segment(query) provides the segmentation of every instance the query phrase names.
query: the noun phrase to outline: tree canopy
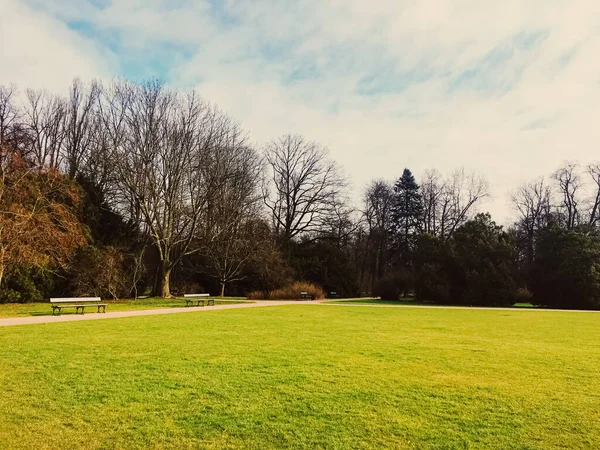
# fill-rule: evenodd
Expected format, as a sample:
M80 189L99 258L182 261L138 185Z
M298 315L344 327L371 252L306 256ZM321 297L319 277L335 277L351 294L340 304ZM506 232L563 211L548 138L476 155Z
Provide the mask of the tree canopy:
M67 95L0 85L0 301L31 301L54 295L94 295L122 297L150 294L167 297L175 293L206 291L240 295L253 293L268 299L274 291L294 296L293 287L310 285L317 292L337 292L340 296L376 295L395 300L404 295L439 304L510 305L517 301L532 301L539 305L566 308L600 308L600 233L600 164L566 163L547 177L527 182L512 191L515 221L506 229L496 224L483 208L490 186L480 174L460 168L443 174L432 168L417 176L405 167L395 180L376 179L365 187L362 206L353 205L349 180L324 145L292 132L263 144L253 143L242 125L192 90L180 91L155 80L139 83L117 80L107 83L74 80Z

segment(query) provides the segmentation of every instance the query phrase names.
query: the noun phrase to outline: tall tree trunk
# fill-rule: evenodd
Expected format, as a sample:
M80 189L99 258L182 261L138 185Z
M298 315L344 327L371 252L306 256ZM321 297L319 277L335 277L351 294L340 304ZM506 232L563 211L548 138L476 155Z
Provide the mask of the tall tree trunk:
M221 284L221 292L220 296L223 297L224 297L225 286L225 282L222 281L220 284Z
M155 285L154 294L155 296L163 298L167 298L171 297L170 288L170 277L171 269L166 261L160 261L159 269Z

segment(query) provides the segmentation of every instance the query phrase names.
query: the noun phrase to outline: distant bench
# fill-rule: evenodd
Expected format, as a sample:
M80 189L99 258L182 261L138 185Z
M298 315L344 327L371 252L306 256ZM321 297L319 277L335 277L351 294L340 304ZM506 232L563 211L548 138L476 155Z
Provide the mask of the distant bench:
M315 298L312 295L305 291L301 291L300 294L302 300L312 300Z
M50 298L50 302L52 307L52 315L55 315L55 312L58 311L58 315L62 315L62 310L68 308L74 308L77 315L81 309L81 314L84 314L84 309L87 307L97 307L97 312L100 313L102 308L104 314L107 304L105 303L101 303L101 297L83 297L81 298Z
M211 295L207 293L203 293L201 294L184 294L184 298L186 303L185 305L186 307L191 306L198 306L204 306L205 298L207 302L207 306L214 306L214 298L207 298Z
M340 298L339 294L335 291L331 291L329 295L329 298L338 299Z

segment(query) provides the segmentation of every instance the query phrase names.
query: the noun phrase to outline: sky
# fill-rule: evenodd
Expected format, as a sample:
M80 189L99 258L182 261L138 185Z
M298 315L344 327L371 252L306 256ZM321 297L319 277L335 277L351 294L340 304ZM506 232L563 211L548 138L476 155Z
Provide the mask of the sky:
M596 0L435 0L223 0L0 0L0 83L65 92L74 76L82 79L123 77L137 82L155 76L180 89L194 88L241 123L257 146L286 133L298 133L327 147L351 181L352 195L358 207L367 182L375 178L396 179L406 166L418 177L432 167L444 173L460 167L477 171L489 179L492 197L481 207L503 224L514 215L508 196L519 184L550 174L566 160L586 164L600 160L600 2Z

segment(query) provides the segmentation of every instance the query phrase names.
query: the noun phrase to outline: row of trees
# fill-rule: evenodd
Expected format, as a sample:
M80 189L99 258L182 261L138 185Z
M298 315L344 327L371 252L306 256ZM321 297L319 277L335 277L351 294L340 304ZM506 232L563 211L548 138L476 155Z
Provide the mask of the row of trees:
M0 280L6 298L19 297L25 290L22 284L41 285L35 277L45 275L54 280L44 292L98 293L109 296L136 295L151 288L154 295L168 297L173 290L213 288L217 281L222 295L232 282L235 293L254 288L265 292L304 276L297 255L321 239L344 238L351 213L344 200L345 181L323 147L292 134L274 140L260 151L249 144L247 135L235 121L193 92L177 92L154 80L141 85L118 80L105 86L95 81L89 84L74 80L67 99L42 91L26 90L23 95L13 86L0 88L0 144L2 151L3 200L0 251L0 273L8 268L9 280ZM66 218L48 218L48 230L41 229L43 211L36 205L46 204L63 208L78 227L80 237L61 244L43 237L67 226ZM73 189L73 196L52 203L54 190L49 181L54 178ZM21 217L20 225L10 225L17 216L10 211L20 205L22 192L27 192L32 205ZM34 240L39 247L38 257L25 257ZM59 248L61 257L41 258ZM28 230L17 237L7 229ZM36 192L30 188L33 182L43 185Z
M361 278L366 289L388 298L397 298L399 294L414 291L419 298L437 303L510 305L520 300L553 307L600 308L600 272L598 247L600 243L598 224L600 209L600 171L597 165L589 165L585 168L569 163L555 171L547 182L544 178L522 185L510 196L518 218L506 231L495 223L488 214L478 214L478 202L489 195L486 181L474 174L466 174L462 169L445 177L434 171L426 172L422 184L418 185L408 168L394 184L378 181L373 183L366 192L364 213L367 226L366 277Z
M51 295L86 294L120 297L151 293L165 297L173 293L201 289L243 295L255 290L264 295L295 280L308 281L344 295L377 294L390 299L413 293L423 300L445 303L506 304L532 296L540 305L598 307L596 271L597 225L600 214L600 168L590 165L586 172L596 189L587 197L577 165L565 165L548 182L541 180L521 186L512 198L519 216L514 226L504 231L487 215L479 213L481 201L490 195L486 179L461 169L445 175L431 169L418 182L407 168L394 183L378 179L367 187L362 208L352 208L347 197L347 181L325 148L298 135L284 135L257 149L239 124L193 91L179 93L154 80L141 85L119 80L104 85L95 81L85 84L75 79L66 98L39 91L0 87L0 296L3 301L30 301Z

